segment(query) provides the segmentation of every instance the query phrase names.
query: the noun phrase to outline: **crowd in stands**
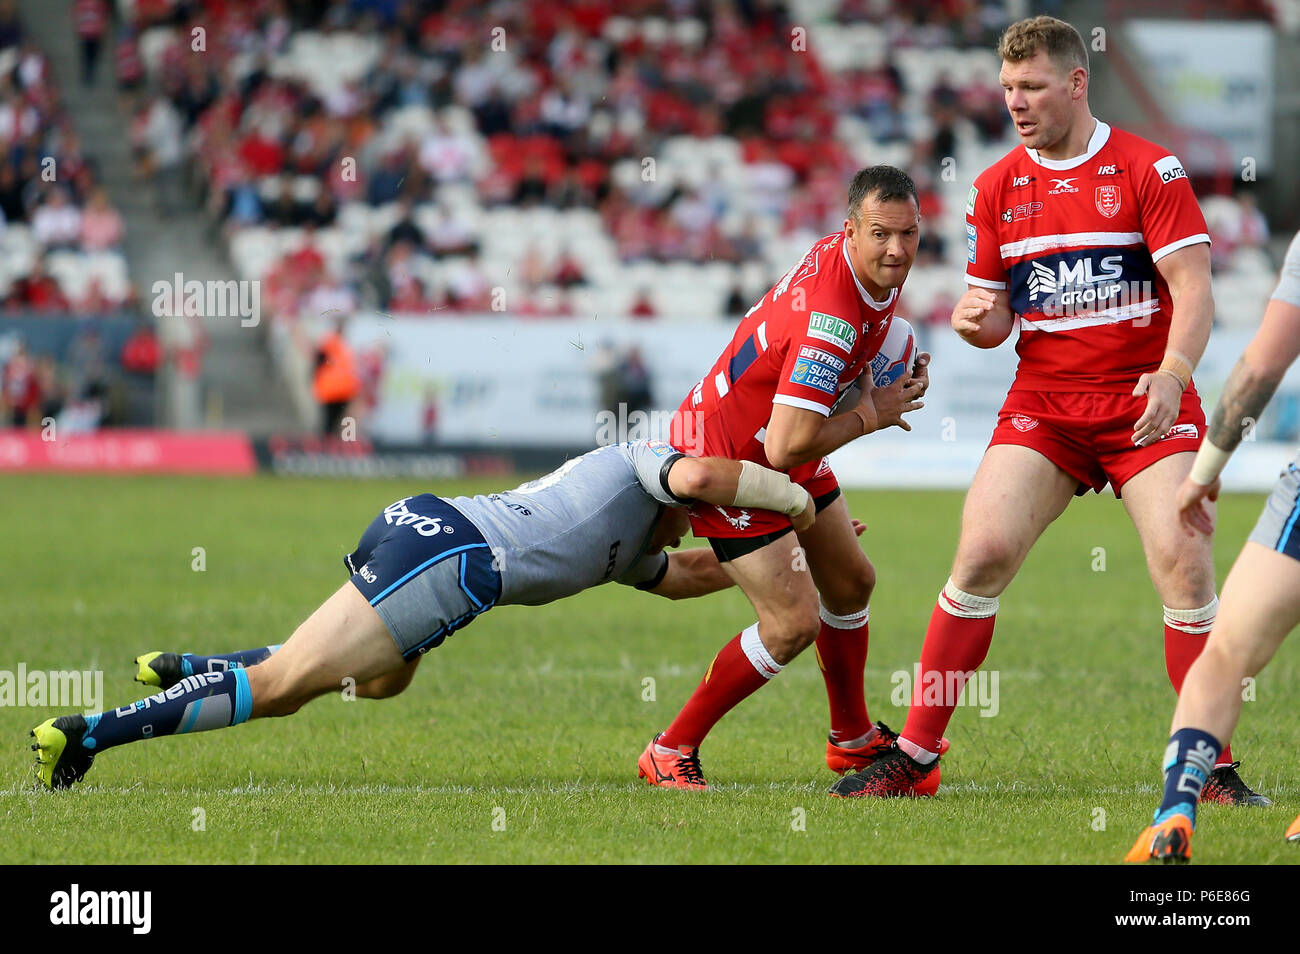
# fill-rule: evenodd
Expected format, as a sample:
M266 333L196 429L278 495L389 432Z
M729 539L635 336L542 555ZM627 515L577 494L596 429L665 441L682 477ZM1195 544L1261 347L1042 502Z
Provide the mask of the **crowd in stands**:
M94 162L86 155L64 107L60 88L51 75L49 59L20 27L13 0L0 0L0 307L9 312L102 314L118 310L133 299L122 252L123 222L98 181Z
M521 317L590 313L644 318L738 316L819 236L840 228L846 179L861 165L885 161L908 168L918 184L926 229L901 308L921 321L946 321L962 272L962 211L970 171L998 160L1014 141L997 81L996 38L1014 14L1006 0L707 2L700 0L499 1L486 13L475 0L133 0L117 39L117 83L138 96L130 136L141 168L166 204L187 186L200 192L242 278L260 279L274 315L292 317L360 307L385 314L499 311Z
M157 371L162 352L151 320L142 318L125 341L109 343L96 320L84 321L64 348L49 348L33 353L20 334L0 334L0 428L11 427L39 430L53 423L56 433L69 434L93 430L102 425L127 423L134 413L129 392L133 385L145 386Z
M942 165L968 149L1003 150L1008 127L990 47L1009 18L1004 0L949 0L905 6L863 0L840 3L834 16L797 16L799 3L581 0L565 4L512 0L492 4L491 17L471 1L353 0L160 3L138 4L118 43L118 84L143 89L131 129L132 144L151 179L171 189L187 159L210 214L228 240L240 277L262 279L278 315L293 315L358 305L391 314L495 310L526 317L576 312L672 316L689 304L693 317L741 312L813 240L841 225L845 181L864 163L887 160L910 166L922 190L923 215L959 229L961 187ZM928 231L919 265L957 267L938 227Z
M136 418L135 397L157 370L160 354L152 323L143 320L127 340L106 338L97 319L120 313L135 300L123 254L124 222L101 184L94 160L87 155L66 111L60 86L55 82L48 57L21 26L13 0L0 0L0 317L82 316L88 319L64 336L54 333L37 335L43 346L33 349L14 325L0 331L0 427L42 429L53 423L58 433L74 433Z

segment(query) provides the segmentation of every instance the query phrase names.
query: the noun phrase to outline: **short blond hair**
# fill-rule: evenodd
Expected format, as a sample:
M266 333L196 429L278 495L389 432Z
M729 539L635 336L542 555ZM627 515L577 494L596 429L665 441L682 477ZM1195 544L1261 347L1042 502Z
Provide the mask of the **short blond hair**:
M1044 15L1020 20L1010 25L1002 35L998 48L998 54L1004 61L1017 62L1033 58L1040 50L1045 52L1057 67L1067 74L1080 67L1089 72L1088 52L1082 36L1071 24L1053 17Z

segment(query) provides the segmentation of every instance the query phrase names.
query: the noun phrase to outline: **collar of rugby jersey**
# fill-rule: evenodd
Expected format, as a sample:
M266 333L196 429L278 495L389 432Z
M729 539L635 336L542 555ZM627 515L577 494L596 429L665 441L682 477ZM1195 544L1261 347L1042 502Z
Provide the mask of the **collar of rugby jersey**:
M1044 168L1052 170L1065 170L1074 168L1093 158L1104 146L1108 140L1111 129L1109 125L1099 120L1095 120L1096 126L1090 139L1086 151L1081 155L1067 159L1059 160L1048 159L1040 156L1037 150L1024 147L1030 159Z
M877 311L884 311L891 305L898 293L898 288L891 289L889 294L882 302L873 299L859 280L847 252L847 243L842 243L842 253L861 298L868 306Z

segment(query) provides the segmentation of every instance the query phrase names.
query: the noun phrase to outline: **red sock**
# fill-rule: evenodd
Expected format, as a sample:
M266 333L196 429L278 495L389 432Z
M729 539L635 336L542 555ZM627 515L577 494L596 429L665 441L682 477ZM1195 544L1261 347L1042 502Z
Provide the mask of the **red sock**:
M658 744L669 748L698 747L711 729L725 714L758 689L783 668L770 656L758 637L758 624L755 623L725 645L712 662L703 679L672 723L658 740Z
M1164 628L1164 645L1166 670L1170 681L1176 693L1180 693L1188 671L1205 646L1217 612L1217 596L1211 603L1198 609L1188 610L1175 610L1165 607ZM1230 764L1233 760L1230 746L1226 746L1220 754L1215 766Z
M978 669L986 658L992 639L998 600L969 594L956 588L950 579L941 593L927 630L921 654L919 678L914 685L911 705L902 735L908 741L930 752L937 752L957 701L957 696L968 677L961 675ZM943 691L937 691L936 684L940 679Z
M864 686L864 670L868 652L869 632L868 611L843 617L830 614L823 606L819 633L815 644L817 660L824 679L830 711L830 729L832 738L840 742L859 738L871 730L872 726L865 701Z

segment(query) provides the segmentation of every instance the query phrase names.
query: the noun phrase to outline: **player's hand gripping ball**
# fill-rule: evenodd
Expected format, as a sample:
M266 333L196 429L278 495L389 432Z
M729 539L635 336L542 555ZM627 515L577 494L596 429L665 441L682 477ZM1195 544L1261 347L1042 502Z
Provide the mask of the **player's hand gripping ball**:
M916 336L911 326L904 318L894 317L879 350L864 374L870 373L875 388L886 388L908 373L912 369L918 355ZM831 409L832 415L848 411L857 405L862 396L861 377L842 393Z

